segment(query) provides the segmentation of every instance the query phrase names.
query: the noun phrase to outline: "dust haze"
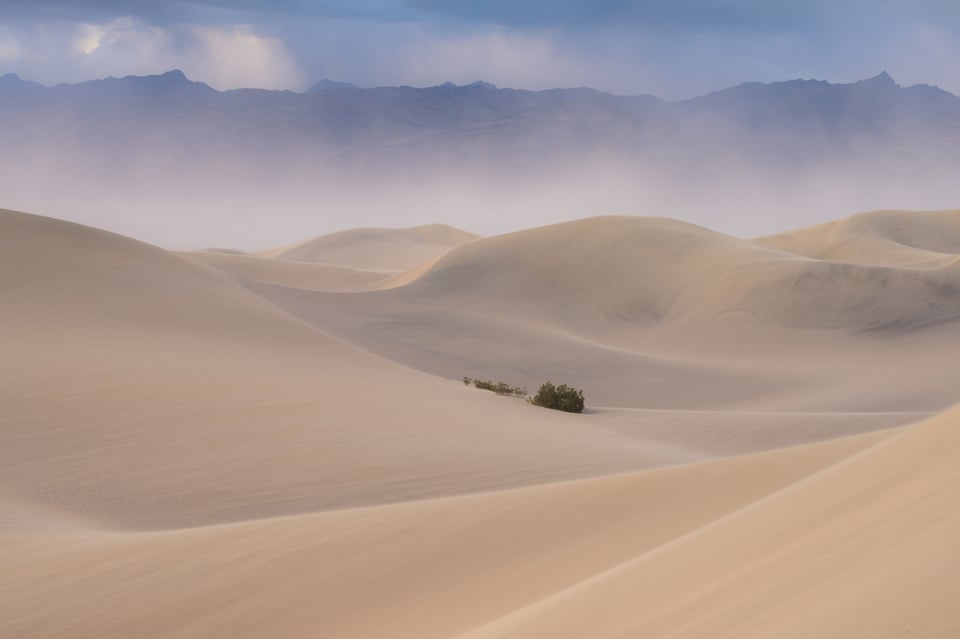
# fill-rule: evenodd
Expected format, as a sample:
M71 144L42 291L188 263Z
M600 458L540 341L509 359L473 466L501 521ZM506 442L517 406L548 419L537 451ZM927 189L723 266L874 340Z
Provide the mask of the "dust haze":
M399 138L394 131L334 145L281 130L257 131L258 139L242 130L217 135L213 144L191 140L191 131L161 128L145 132L139 123L124 123L116 132L92 130L87 121L46 119L15 126L0 163L0 188L6 206L108 229L169 248L225 247L252 250L294 242L331 231L362 226L398 227L441 222L486 236L577 218L611 214L678 218L738 237L758 236L833 219L859 211L886 208L939 209L955 207L960 199L954 178L960 168L953 146L932 149L918 132L914 140L883 140L879 152L875 143L852 146L784 129L781 140L758 147L754 133L713 118L691 118L668 129L638 134L635 127L606 126L593 137L568 131L496 132L491 141L443 133L426 136L426 143ZM911 128L886 122L884 131Z
M419 639L746 639L960 637L960 412L957 373L960 356L960 5L942 0L764 3L753 0L442 0L243 0L0 0L0 637L121 639L309 637Z

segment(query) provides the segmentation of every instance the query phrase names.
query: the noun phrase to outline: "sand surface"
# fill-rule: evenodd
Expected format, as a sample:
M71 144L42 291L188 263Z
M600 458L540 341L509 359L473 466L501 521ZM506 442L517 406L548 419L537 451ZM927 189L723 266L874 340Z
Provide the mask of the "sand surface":
M176 253L93 228L0 210L0 575L0 637L827 637L959 637L960 421L956 375L960 347L960 212L878 212L749 242L669 219L597 218L482 239L441 225L395 230L362 228L255 255L216 251ZM534 387L547 378L585 388L589 408L582 416L557 413L465 386L464 374Z
M205 251L179 253L184 257L245 280L292 288L316 291L342 292L372 287L380 282L398 277L393 270L382 271L357 269L317 262L301 262L293 260L270 259L252 255L240 255L223 252Z
M354 229L332 233L289 246L268 249L258 252L262 257L309 262L319 262L357 269L401 271L416 267L424 262L440 257L451 249L468 243L478 237L474 234L442 224L431 224L422 226L402 229L370 228Z
M385 357L439 376L456 379L462 376L493 378L531 387L547 379L575 380L598 405L641 408L885 412L943 410L957 401L953 362L960 358L960 258L956 255L938 265L920 268L817 259L730 237L676 220L607 217L584 220L474 241L451 251L406 286L345 296L252 283L249 289L310 324ZM960 227L960 211L935 217L940 226Z

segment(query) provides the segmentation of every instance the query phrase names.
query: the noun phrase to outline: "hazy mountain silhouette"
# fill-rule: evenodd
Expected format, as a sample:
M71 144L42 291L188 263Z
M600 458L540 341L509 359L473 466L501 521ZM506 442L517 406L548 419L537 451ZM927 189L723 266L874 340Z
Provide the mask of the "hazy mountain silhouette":
M449 83L427 88L399 87L359 88L349 83L324 79L300 95L292 92L246 89L218 92L203 83L191 81L178 69L160 75L115 77L47 88L9 73L0 79L0 108L7 110L25 93L43 97L46 103L68 109L90 100L100 100L105 109L117 107L109 101L123 99L132 107L151 108L157 102L181 102L186 115L213 107L235 115L245 111L251 127L266 123L270 115L256 110L250 100L285 111L290 126L337 132L346 127L357 129L390 125L435 130L452 126L505 125L538 120L545 116L563 117L571 128L589 124L595 126L615 117L621 123L634 122L640 127L648 117L705 113L758 127L785 124L819 123L828 128L851 126L866 128L893 117L924 121L932 117L949 120L960 116L960 98L928 84L902 88L885 72L873 78L846 85L813 80L795 80L770 84L748 83L689 100L667 103L651 96L617 96L585 88L536 91L501 89L482 81L462 86ZM336 89L353 89L341 94Z
M848 84L834 84L812 80L797 80L770 84L748 83L688 101L688 106L701 111L708 111L757 128L768 126L820 126L835 132L870 131L881 132L878 128L892 123L931 124L931 118L955 122L960 110L960 98L938 88L922 84L906 88L899 86L888 73L884 72L876 77Z
M358 88L350 83L322 80L304 93L247 89L220 92L175 70L156 76L112 78L47 87L8 74L0 79L0 127L9 151L42 147L65 157L81 153L87 166L103 165L121 173L134 156L141 171L163 166L190 174L210 166L249 173L305 172L319 167L361 172L457 165L511 170L578 161L605 153L684 171L731 160L763 168L799 166L851 158L897 165L907 161L958 162L960 143L960 97L928 85L901 87L886 73L850 85L811 80L745 84L692 99L668 103L653 96L619 96L587 88L535 91L498 88L481 80L464 86Z
M832 84L823 81L797 80L769 84L749 83L688 100L668 103L651 96L617 96L585 88L538 91L503 89L481 81L460 87L452 83L427 88L391 87L361 89L352 84L324 79L303 93L249 89L219 92L202 83L189 80L182 71L174 70L161 75L109 78L47 88L10 74L0 78L0 107L9 118L25 94L41 102L37 106L56 107L60 112L83 109L96 102L105 111L132 116L139 110L157 111L177 103L179 120L189 121L198 116L244 120L245 128L275 127L280 113L287 128L304 133L335 136L351 131L378 129L384 136L399 131L452 132L483 127L487 134L497 131L526 132L546 128L599 133L616 125L634 133L652 123L682 125L684 118L707 115L747 129L820 127L832 131L881 131L891 121L912 126L955 123L960 116L960 98L938 88L925 85L902 88L886 73L852 84ZM125 118L112 122L117 127L125 126Z
M357 89L358 87L352 83L335 81L325 78L305 91L304 93L311 93L342 89Z

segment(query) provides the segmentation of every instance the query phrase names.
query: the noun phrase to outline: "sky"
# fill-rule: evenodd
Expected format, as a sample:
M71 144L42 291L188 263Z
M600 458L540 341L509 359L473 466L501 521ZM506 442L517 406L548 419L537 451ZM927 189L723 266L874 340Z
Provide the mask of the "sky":
M461 84L483 79L501 86L534 89L585 85L619 94L651 93L670 100L691 97L744 82L812 78L846 83L888 71L902 84L930 83L960 94L960 2L949 0L573 0L0 0L0 74L11 72L45 84L81 81L108 76L145 75L180 67L189 76L221 90L242 87L303 90L324 77L365 86L400 85L427 86L449 81Z

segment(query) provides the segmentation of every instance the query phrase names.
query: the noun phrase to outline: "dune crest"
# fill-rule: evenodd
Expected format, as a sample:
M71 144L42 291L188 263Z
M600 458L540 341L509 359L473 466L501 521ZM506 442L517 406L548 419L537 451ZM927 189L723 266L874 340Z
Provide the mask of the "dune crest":
M954 548L960 525L956 504L960 494L960 411L956 408L910 429L749 507L529 607L462 638L487 639L506 637L621 637L627 635L685 637L780 637L841 636L847 637L952 636L960 632L960 615L955 606L956 576L960 563Z
M325 235L293 245L260 251L259 255L264 257L305 262L321 262L356 269L398 271L410 269L441 256L450 249L477 239L476 235L441 223L401 229L367 228L342 231Z
M162 528L213 523L460 493L642 468L676 461L677 452L666 453L624 433L605 432L575 419L418 373L369 354L312 328L213 270L147 244L70 223L12 212L0 212L0 264L9 277L1 325L5 363L0 380L11 392L3 400L0 483L13 497L120 528Z
M952 357L960 357L960 343L946 336L960 332L960 257L927 269L867 265L815 259L737 239L687 223L659 218L599 217L564 223L478 240L450 251L425 270L406 273L396 288L346 295L312 294L256 285L252 290L310 324L378 354L432 374L457 379L464 374L499 378L530 388L548 378L575 381L602 405L660 409L751 408L815 411L903 411L942 410L957 400L949 381ZM892 360L913 371L909 379L887 363Z
M337 292L349 291L373 287L392 276L390 272L355 269L316 262L300 262L292 260L267 258L249 255L237 255L218 252L190 252L180 254L185 257L249 281L307 290Z
M704 638L956 636L960 631L956 606L960 520L960 414L955 375L960 352L960 259L953 255L955 212L922 216L878 212L783 237L745 241L679 221L650 218L594 218L478 240L441 225L405 230L410 247L385 254L395 265L433 255L389 274L327 263L216 252L179 254L97 229L12 211L0 211L0 270L4 281L0 339L0 637L387 637L433 639L608 637ZM579 416L553 411L464 385L465 374L529 386L551 379L585 388L588 410ZM369 258L377 245L399 246L396 236L364 230L325 240L343 260Z
M794 328L872 330L888 328L907 329L960 318L960 260L955 256L927 273L887 266L867 266L803 258L671 219L608 217L582 220L481 240L455 250L440 259L434 267L409 285L416 294L440 297L458 294L482 303L503 299L518 307L533 307L542 317L575 329L598 322L605 328L612 323L627 323L643 327L661 324L691 324L706 330L730 316ZM960 237L960 222L954 214L952 220Z
M960 254L960 210L922 212L896 211L879 211L863 213L841 220L771 236L755 239L757 244L818 259L874 266L937 268L955 261Z

